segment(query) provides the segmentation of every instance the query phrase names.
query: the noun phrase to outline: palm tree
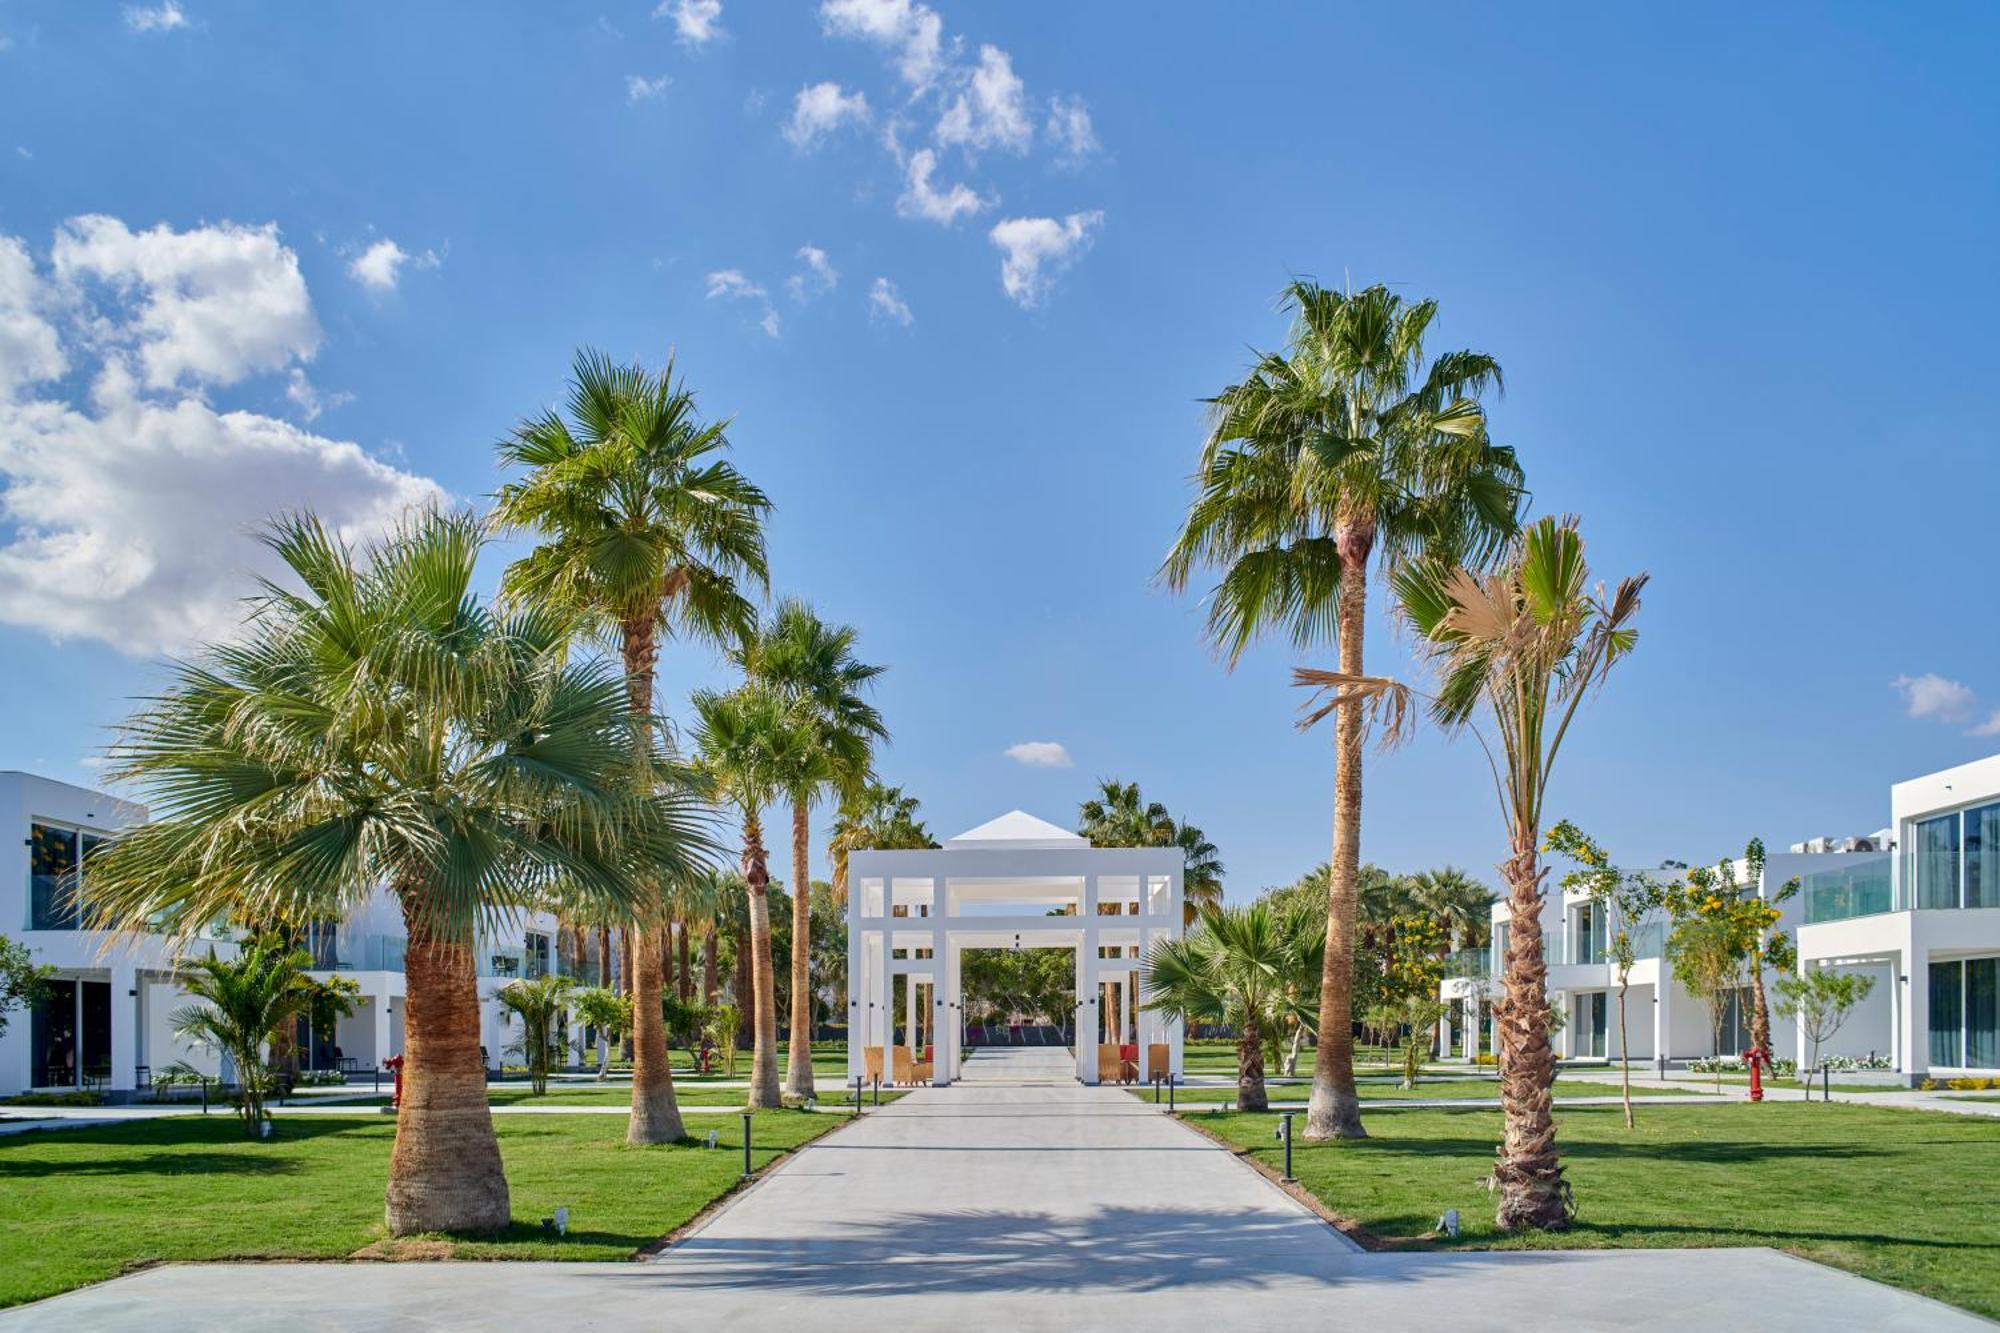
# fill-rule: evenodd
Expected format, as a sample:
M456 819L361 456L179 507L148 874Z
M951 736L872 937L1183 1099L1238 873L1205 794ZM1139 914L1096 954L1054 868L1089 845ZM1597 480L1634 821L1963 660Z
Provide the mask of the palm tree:
M313 1006L313 987L306 973L312 962L310 954L273 937L255 937L244 944L235 959L206 958L183 961L176 971L176 985L200 1003L181 1008L172 1015L171 1024L177 1038L208 1047L226 1056L236 1069L241 1095L238 1107L247 1136L257 1138L264 1115L264 1097L270 1085L264 1050L281 1029L287 1029Z
M1435 301L1405 302L1380 285L1348 294L1298 280L1287 287L1282 305L1295 317L1285 353L1262 355L1247 379L1214 398L1215 424L1201 457L1195 499L1160 574L1178 592L1203 568L1222 571L1208 602L1206 634L1234 666L1253 639L1282 628L1298 650L1334 638L1342 672L1362 673L1367 581L1376 554L1389 569L1428 549L1476 563L1490 558L1516 529L1522 477L1512 450L1491 443L1479 395L1501 384L1496 360L1471 351L1448 353L1425 365L1424 337L1438 310ZM1320 1048L1305 1131L1307 1138L1363 1136L1353 1072L1352 971L1362 789L1362 727L1344 714L1336 722L1333 839L1319 1020Z
M482 527L471 515L428 515L358 553L309 516L277 522L267 539L303 591L267 584L241 634L175 669L170 685L132 717L112 752L112 774L150 798L155 819L123 834L93 862L91 905L100 925L189 936L231 909L250 919L340 920L384 886L400 907L407 931L404 1093L389 1170L386 1217L392 1233L493 1230L509 1224L508 1192L487 1103L474 949L476 936L557 891L579 916L636 912L648 894L640 867L680 870L710 850L696 803L676 787L635 778L656 767L614 667L572 657L575 621L540 607L496 616L472 595Z
M577 609L619 645L633 714L651 717L659 642L672 633L732 646L753 631L756 612L738 585L769 585L763 526L770 501L727 460L726 423L701 421L692 392L669 364L658 375L587 349L577 354L568 400L569 420L552 411L522 422L498 448L501 464L527 469L525 477L504 486L496 497L493 520L499 527L535 532L542 544L507 570L503 587L513 596ZM627 1141L637 1144L674 1142L683 1136L662 1023L660 985L668 941L660 905L654 902L632 923L631 990L635 1009L633 1102Z
M610 988L603 986L577 989L568 1000L575 1019L586 1028L594 1029L597 1035L599 1065L597 1079L600 1083L607 1079L612 1039L629 1028L632 1020L632 1006L629 998Z
M1078 832L1097 847L1176 847L1184 854L1183 905L1184 923L1192 927L1202 907L1221 904L1223 867L1218 850L1197 826L1176 820L1161 803L1144 801L1137 783L1121 783L1114 779L1100 779L1097 795L1080 803Z
M1489 937L1491 918L1490 909L1495 896L1487 886L1454 865L1409 875L1408 883L1414 906L1418 912L1435 920L1443 932L1448 946L1463 949L1483 947Z
M534 979L512 981L498 989L494 996L502 1008L518 1016L523 1024L522 1038L513 1048L522 1053L535 1096L545 1096L553 1053L563 1048L564 1042L556 1029L576 983L573 978L555 972Z
M831 886L836 904L845 905L847 894L847 859L849 852L861 850L914 850L934 848L935 843L918 813L921 804L917 798L905 795L902 789L870 781L852 794L843 795L834 826L831 847L833 876Z
M1551 1108L1554 1059L1550 1045L1540 913L1544 895L1539 857L1544 801L1554 761L1583 702L1636 643L1635 619L1647 575L1624 579L1611 597L1590 586L1584 544L1574 519L1544 518L1528 528L1511 547L1502 570L1484 575L1435 556L1411 562L1391 577L1400 612L1416 632L1418 652L1438 679L1427 710L1447 732L1471 728L1483 705L1498 739L1480 738L1493 770L1509 842L1509 858L1501 867L1509 889L1509 938L1503 1001L1496 1006L1505 1138L1494 1173L1502 1191L1497 1221L1504 1229L1567 1227L1571 1212L1570 1187L1562 1175ZM1309 721L1336 710L1357 720L1371 710L1387 719L1391 740L1401 735L1412 690L1386 678L1301 669L1296 682L1333 694Z
M872 775L872 747L889 737L881 716L862 694L886 668L860 662L853 653L858 634L851 626L826 624L804 601L786 599L764 631L746 643L739 660L747 677L773 691L811 735L812 744L784 781L792 806L792 906L789 1057L784 1089L797 1097L810 1097L815 1091L812 1065L811 940L810 813L819 796L829 789L844 795L861 791Z
M696 715L697 770L712 799L735 807L742 819L741 870L747 893L750 976L754 1010L752 1075L748 1104L752 1109L780 1107L783 1102L776 1061L775 980L772 969L767 854L762 831L762 813L815 750L816 740L772 690L751 683L728 693L698 690L692 698Z
M1238 1034L1238 1110L1259 1112L1269 1109L1265 1083L1265 1051L1285 1028L1299 980L1317 973L1323 934L1318 910L1283 910L1264 900L1231 909L1204 907L1195 931L1178 940L1161 941L1148 955L1141 975L1146 1008L1188 1025L1209 1023L1231 1025Z

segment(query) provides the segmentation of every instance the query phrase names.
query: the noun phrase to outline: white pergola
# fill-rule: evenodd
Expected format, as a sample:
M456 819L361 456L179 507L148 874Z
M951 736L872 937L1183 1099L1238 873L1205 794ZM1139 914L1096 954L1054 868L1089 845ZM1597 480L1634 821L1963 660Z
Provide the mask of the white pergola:
M1076 1074L1083 1083L1099 1082L1100 1047L1136 1047L1140 1079L1182 1073L1181 1027L1139 1007L1139 967L1154 943L1182 935L1183 855L1175 848L1094 848L1085 838L1016 810L928 850L853 852L848 858L848 1078L865 1077L871 1050L885 1079L895 1074L897 990L904 996L903 1052L910 1068L919 1068L924 1047L933 1047L931 1082L948 1085L959 1071L964 1033L961 975L963 951L982 948L1073 948L1076 955ZM1168 1069L1153 1069L1160 1046L1167 1048Z

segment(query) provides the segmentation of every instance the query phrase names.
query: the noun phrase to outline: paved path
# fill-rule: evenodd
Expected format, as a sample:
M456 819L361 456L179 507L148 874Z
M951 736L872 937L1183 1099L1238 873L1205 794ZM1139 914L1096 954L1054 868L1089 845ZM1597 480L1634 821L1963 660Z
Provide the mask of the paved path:
M1220 1330L1321 1327L1438 1328L1456 1333L1523 1328L1650 1330L1745 1326L1826 1330L1942 1330L1988 1326L1937 1304L1766 1250L1366 1254L1208 1140L1118 1090L989 1084L920 1091L807 1148L658 1260L628 1264L207 1265L162 1267L0 1316L0 1330L61 1329L465 1329L807 1328Z

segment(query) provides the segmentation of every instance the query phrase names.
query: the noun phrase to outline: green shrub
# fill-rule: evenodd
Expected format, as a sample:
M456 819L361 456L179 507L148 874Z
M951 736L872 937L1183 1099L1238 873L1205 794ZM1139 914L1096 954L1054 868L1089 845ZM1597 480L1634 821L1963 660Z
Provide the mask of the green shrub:
M103 1105L103 1097L96 1091L75 1091L26 1093L0 1100L0 1104L20 1106L89 1107Z

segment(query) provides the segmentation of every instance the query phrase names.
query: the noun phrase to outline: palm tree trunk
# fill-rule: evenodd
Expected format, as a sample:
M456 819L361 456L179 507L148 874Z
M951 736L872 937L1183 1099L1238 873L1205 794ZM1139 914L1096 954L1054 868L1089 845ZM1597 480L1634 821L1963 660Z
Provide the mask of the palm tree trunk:
M678 963L676 972L677 992L683 1003L691 1001L694 991L692 960L692 930L690 921L681 921L677 936Z
M486 1072L480 1054L480 1004L473 955L465 942L434 936L414 886L398 887L407 931L404 1073L386 1196L386 1221L393 1236L435 1231L491 1232L510 1223L509 1194L487 1098Z
M633 928L629 923L620 927L620 962L621 966L620 989L628 998L634 998L634 979L637 973ZM620 1048L620 1058L629 1062L634 1058L634 1034L628 1031L621 1035Z
M1767 1059L1770 1054L1770 1018L1763 976L1763 948L1761 938L1753 947L1750 954L1752 981L1752 1000L1751 1043L1753 1048L1765 1053Z
M788 1063L784 1089L796 1097L809 1097L815 1094L811 1044L813 1008L810 987L811 885L809 875L810 816L803 801L794 801L792 812L792 857L793 867L790 978L791 1002Z
M665 924L643 926L633 962L633 1090L627 1142L634 1145L674 1143L686 1135L676 1099L665 1032L661 979L668 937ZM657 620L651 615L627 619L620 627L629 701L633 713L644 719L651 716L657 645Z
M1269 1106L1265 1080L1264 1057L1260 1025L1254 1012L1246 1012L1239 1029L1238 1050L1239 1071L1237 1109L1246 1112L1266 1112Z
M1335 788L1333 845L1329 871L1328 915L1321 986L1316 1063L1304 1134L1306 1139L1365 1138L1354 1075L1352 989L1362 797L1362 718L1356 707L1340 707L1335 718ZM1344 525L1336 535L1341 563L1338 609L1339 663L1342 673L1363 673L1367 564L1373 533Z
M1494 1174L1502 1193L1496 1220L1502 1229L1563 1229L1568 1226L1567 1187L1555 1142L1556 1131L1552 1113L1552 1084L1556 1065L1548 1033L1546 977L1540 917L1542 894L1534 830L1517 826L1512 839L1512 857L1500 868L1509 888L1509 936L1504 997L1495 1014L1497 1036L1504 1052L1500 1090L1504 1121L1504 1138Z
M612 981L612 975L610 945L610 929L608 925L600 925L598 934L599 948L599 984L601 988L610 988Z
M705 1007L715 1005L718 988L718 934L712 923L705 932L702 953L703 962L702 981L702 1002Z
M755 810L745 810L743 867L748 893L752 991L756 1002L753 1032L753 1065L747 1106L752 1109L777 1109L783 1104L776 1054L777 1034L774 978L767 888L769 879L759 817Z
M1295 1021L1293 1030L1282 1067L1283 1077L1295 1077L1297 1064L1305 1030L1303 1021Z

